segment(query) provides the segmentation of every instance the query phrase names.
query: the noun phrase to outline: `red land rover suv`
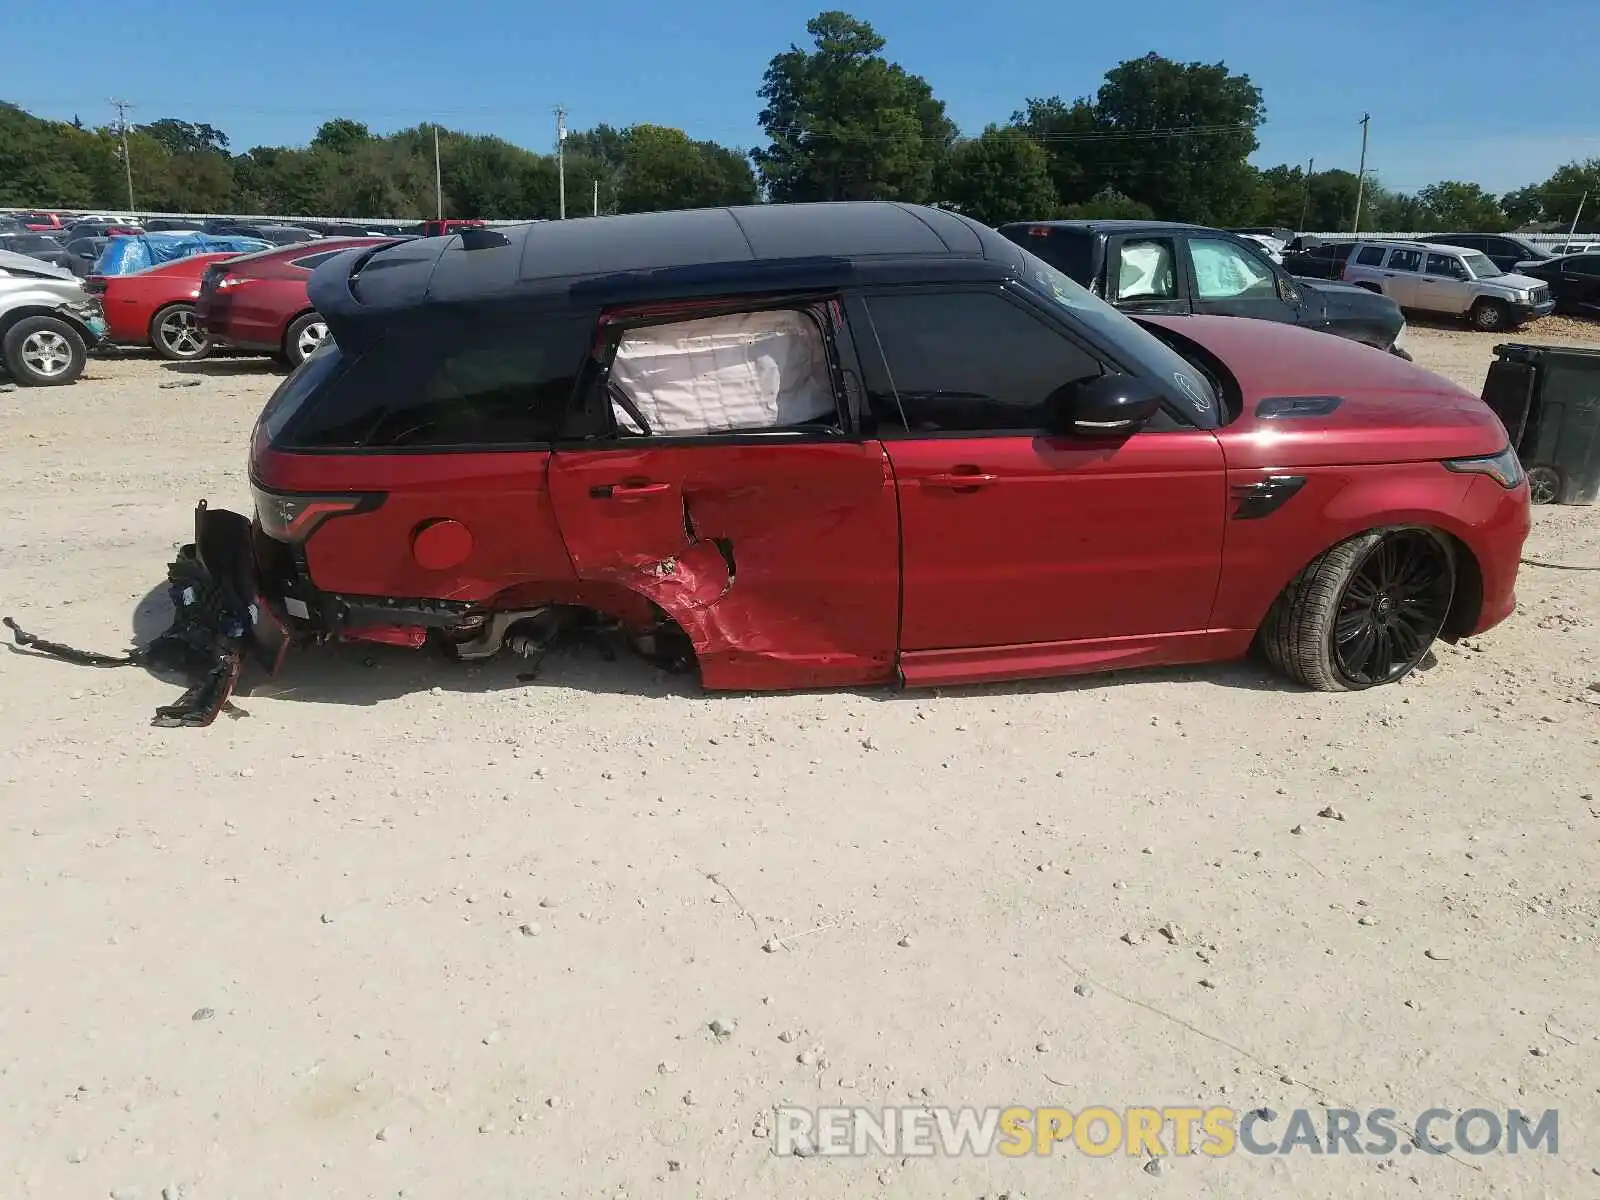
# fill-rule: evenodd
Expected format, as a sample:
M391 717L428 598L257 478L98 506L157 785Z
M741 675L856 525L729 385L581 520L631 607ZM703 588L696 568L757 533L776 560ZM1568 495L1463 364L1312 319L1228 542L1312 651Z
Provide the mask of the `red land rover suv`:
M948 212L891 203L756 206L572 220L346 251L317 268L309 297L333 337L278 389L260 417L249 453L256 518L202 511L200 543L230 537L254 603L254 650L272 668L286 644L332 638L446 646L470 658L537 637L555 614L601 614L650 651L678 644L709 689L765 689L892 682L931 685L1234 658L1258 643L1281 671L1311 688L1346 691L1394 681L1420 662L1435 638L1479 633L1508 617L1529 516L1528 488L1502 425L1476 395L1383 351L1293 326L1211 315L1132 320L993 230Z

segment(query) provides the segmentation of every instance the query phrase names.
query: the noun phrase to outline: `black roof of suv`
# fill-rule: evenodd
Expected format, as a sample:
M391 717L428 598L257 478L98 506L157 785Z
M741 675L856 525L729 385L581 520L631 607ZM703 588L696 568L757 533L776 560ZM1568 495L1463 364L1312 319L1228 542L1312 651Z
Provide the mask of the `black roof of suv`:
M1024 269L1025 255L992 229L950 212L891 202L842 202L710 208L540 222L347 252L318 269L310 283L310 297L341 345L360 346L388 314L409 309L513 298L540 305L561 301L598 305L700 294L834 288L850 283L966 278L994 280L1013 277Z

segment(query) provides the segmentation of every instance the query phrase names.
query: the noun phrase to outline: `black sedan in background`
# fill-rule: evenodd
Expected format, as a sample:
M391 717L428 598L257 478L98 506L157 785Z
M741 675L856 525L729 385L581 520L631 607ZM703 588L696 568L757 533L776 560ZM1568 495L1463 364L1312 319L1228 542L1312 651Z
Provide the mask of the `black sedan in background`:
M0 234L0 249L24 255L58 266L67 267L70 263L64 247L55 237L34 233Z
M1521 264L1517 273L1547 282L1557 312L1591 317L1600 316L1600 253L1585 253Z

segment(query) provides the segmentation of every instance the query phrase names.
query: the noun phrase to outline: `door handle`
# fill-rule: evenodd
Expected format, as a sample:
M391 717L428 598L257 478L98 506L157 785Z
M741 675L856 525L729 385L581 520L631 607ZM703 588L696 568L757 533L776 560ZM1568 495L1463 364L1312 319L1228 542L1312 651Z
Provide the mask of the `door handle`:
M964 470L958 470L946 473L938 473L927 476L922 479L923 486L952 489L973 489L997 483L997 476L991 473L981 472L974 468Z
M610 499L623 500L640 499L669 492L672 484L665 482L634 483L601 485L591 489L590 494L592 499Z

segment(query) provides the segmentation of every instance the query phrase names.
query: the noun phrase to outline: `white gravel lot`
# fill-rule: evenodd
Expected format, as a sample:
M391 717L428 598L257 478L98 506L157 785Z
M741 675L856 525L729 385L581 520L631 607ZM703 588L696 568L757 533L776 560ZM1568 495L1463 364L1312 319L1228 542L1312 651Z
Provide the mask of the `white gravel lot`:
M515 661L467 668L383 648L306 653L208 730L153 730L148 717L180 689L137 669L99 670L0 652L0 1197L177 1197L991 1197L1571 1197L1600 1195L1600 694L1600 574L1524 568L1516 617L1398 686L1340 697L1293 690L1253 663L947 691L722 697L579 648L551 655L536 683L518 684ZM223 359L181 370L137 358L97 362L77 387L0 393L0 612L47 636L112 651L159 630L165 567L199 500L245 506L245 434L277 375L257 361ZM1559 1154L1182 1157L1155 1178L1138 1157L782 1158L754 1131L779 1104L1216 1105L1275 1110L1350 1108L1559 1111ZM1600 565L1600 511L1538 510L1530 555ZM1477 390L1496 340L1538 340L1416 329L1417 360Z

